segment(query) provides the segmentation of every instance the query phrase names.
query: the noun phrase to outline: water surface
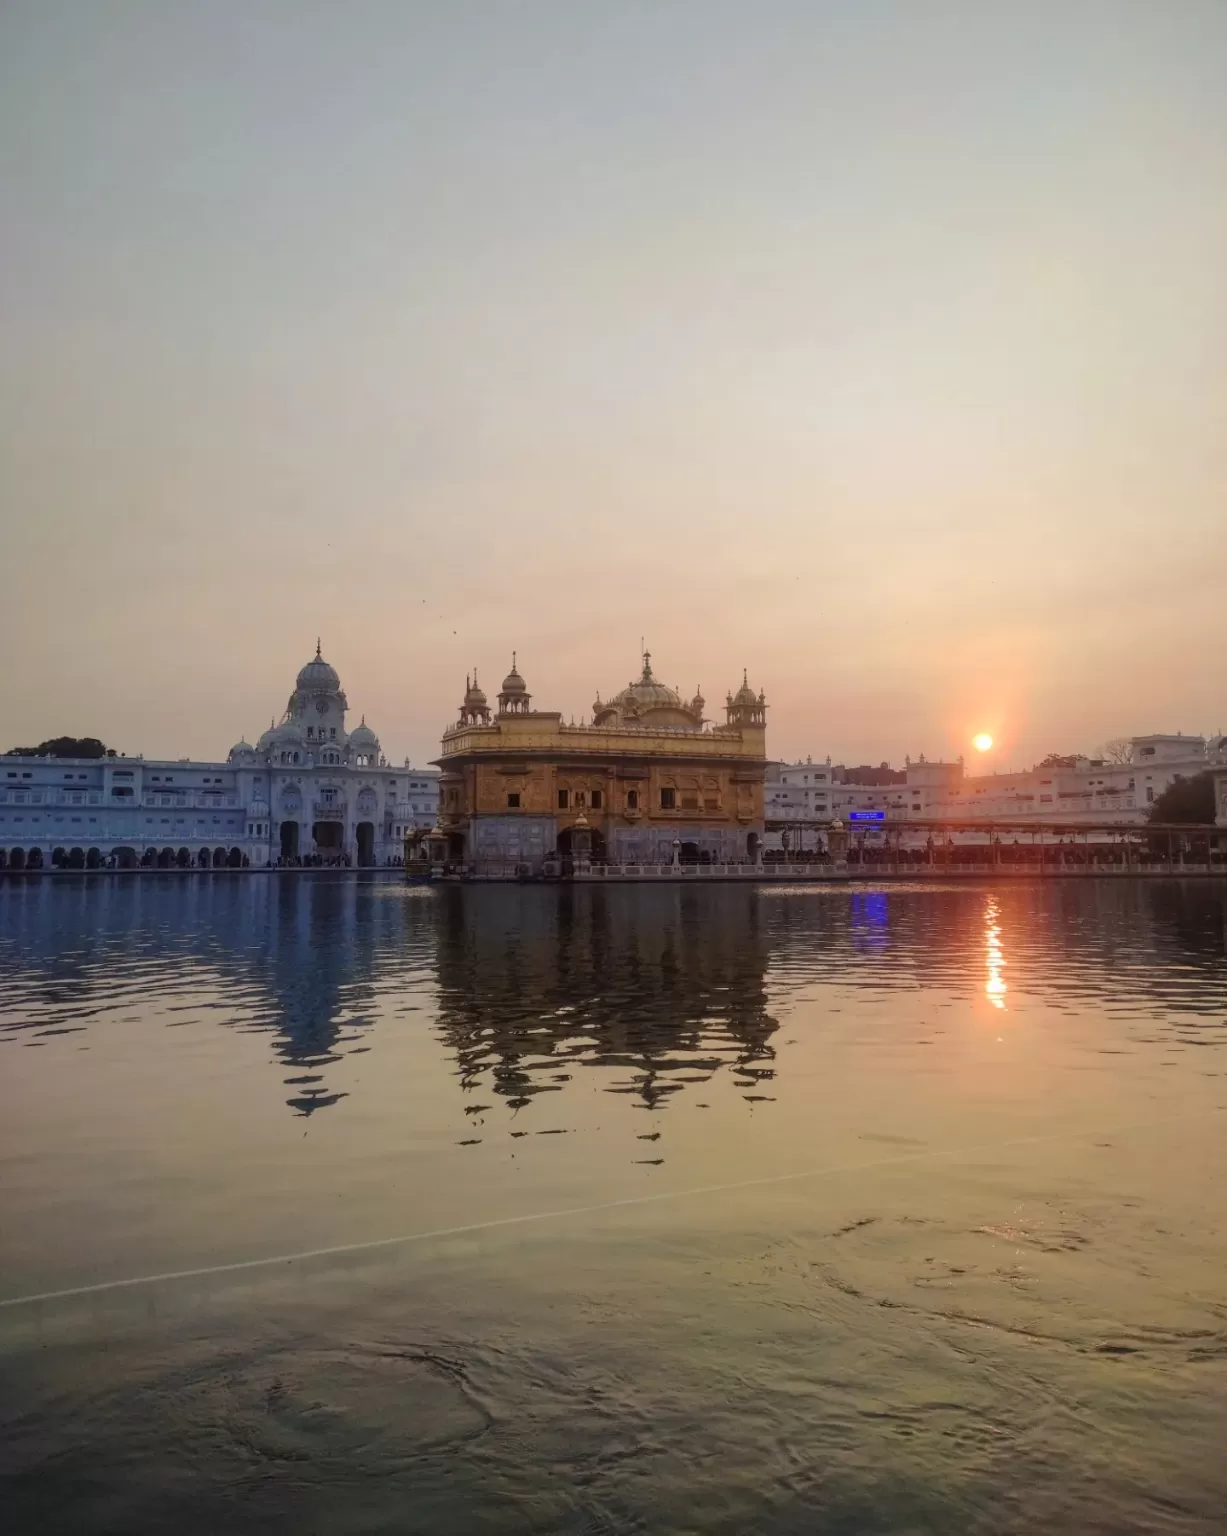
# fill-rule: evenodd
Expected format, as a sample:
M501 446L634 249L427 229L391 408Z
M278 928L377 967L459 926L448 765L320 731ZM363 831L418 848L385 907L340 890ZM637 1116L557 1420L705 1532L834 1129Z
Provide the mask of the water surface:
M0 1511L12 1531L643 1532L1221 1532L1227 1500L1227 1078L1227 885L1121 881L910 888L421 888L366 874L0 880L0 1300L0 1420Z

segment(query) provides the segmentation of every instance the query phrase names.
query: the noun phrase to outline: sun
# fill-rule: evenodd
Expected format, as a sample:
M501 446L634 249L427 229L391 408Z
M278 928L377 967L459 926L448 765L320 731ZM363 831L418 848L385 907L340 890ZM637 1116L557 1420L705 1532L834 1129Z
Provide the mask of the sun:
M993 745L993 737L987 733L979 733L973 739L973 745L976 750L983 753L989 751Z

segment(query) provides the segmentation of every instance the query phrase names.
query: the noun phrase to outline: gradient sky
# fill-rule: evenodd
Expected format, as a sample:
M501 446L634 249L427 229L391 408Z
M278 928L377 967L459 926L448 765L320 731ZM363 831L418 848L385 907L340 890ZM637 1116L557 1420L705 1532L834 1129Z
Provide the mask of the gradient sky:
M886 0L351 3L2 0L0 24L0 538L3 748L61 732L96 734L130 753L215 756L277 714L317 637L391 756L432 757L474 662L493 693L515 649L539 705L577 714L631 678L644 633L664 679L717 700L748 671L769 696L770 751L855 761L963 751L974 729L994 731L1002 767L1137 731L1227 727L1227 6L1220 0Z

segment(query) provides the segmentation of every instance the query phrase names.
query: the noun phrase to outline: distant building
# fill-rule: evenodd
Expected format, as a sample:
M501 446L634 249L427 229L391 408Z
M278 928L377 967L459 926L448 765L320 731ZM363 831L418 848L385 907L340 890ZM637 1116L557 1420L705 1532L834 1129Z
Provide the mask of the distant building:
M833 820L846 821L853 812L880 811L892 821L936 812L952 779L962 774L962 764L919 762L905 770L892 770L884 763L875 768L852 769L832 764L830 757L815 763L812 755L802 762L769 764L765 790L766 819L770 827L767 846L779 846L781 832L789 833L789 846L795 849L814 846L817 840L813 832L807 837L803 829L809 823Z
M457 722L444 733L440 759L440 819L450 858L480 874L541 869L549 855L569 856L579 829L594 859L622 863L669 863L676 847L687 861L728 862L755 858L762 837L766 701L746 682L726 699L726 723L712 727L704 718L705 701L699 691L688 702L652 674L650 654L644 654L641 676L607 702L597 698L589 724L566 724L559 712L536 710L514 659L493 713L475 677L468 680Z
M955 819L1033 818L1047 822L1142 823L1156 800L1177 778L1194 776L1227 761L1227 738L1177 735L1142 735L1131 739L1132 761L1120 763L1079 756L1042 764L1024 772L955 777L948 785L939 814Z
M1142 823L1156 799L1177 779L1227 765L1227 736L1205 737L1179 734L1138 736L1131 739L1131 762L1119 763L1079 756L1057 759L1020 772L967 775L962 757L953 762L906 759L901 783L852 783L847 770L830 762L770 763L765 790L766 820L777 832L795 824L835 819L846 821L852 812L882 811L888 821L973 820L1065 822ZM886 777L876 770L870 775L876 779Z
M767 765L764 789L764 808L766 820L772 822L824 820L834 815L834 769L829 758L816 762L810 757L803 762L789 763L774 761Z
M262 866L316 854L368 867L402 856L404 837L415 828L433 826L438 808L438 774L433 770L388 765L376 734L364 721L351 731L345 727L348 703L337 674L318 652L300 671L283 715L252 745L240 740L222 762L121 757L83 760L0 756L0 867L192 866Z

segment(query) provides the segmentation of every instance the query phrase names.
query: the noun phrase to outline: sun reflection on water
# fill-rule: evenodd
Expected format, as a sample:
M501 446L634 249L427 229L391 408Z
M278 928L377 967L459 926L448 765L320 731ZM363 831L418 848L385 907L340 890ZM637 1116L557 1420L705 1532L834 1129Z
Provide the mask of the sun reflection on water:
M987 901L985 913L985 936L987 977L985 987L985 992L991 1006L1003 1011L1006 1006L1005 999L1008 989L1003 975L1006 965L1001 938L1000 911L996 897L990 896Z

